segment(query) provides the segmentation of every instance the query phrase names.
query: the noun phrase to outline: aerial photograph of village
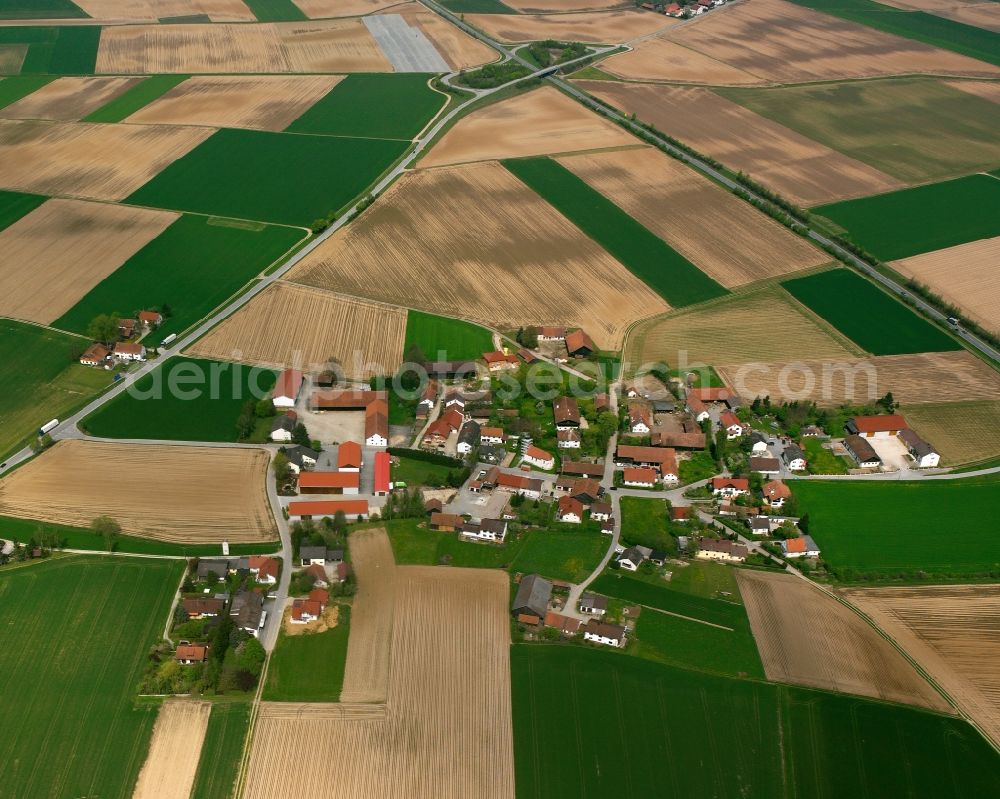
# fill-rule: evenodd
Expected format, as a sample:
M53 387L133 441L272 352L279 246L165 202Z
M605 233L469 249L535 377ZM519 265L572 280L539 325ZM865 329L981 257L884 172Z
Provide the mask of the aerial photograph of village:
M990 799L1000 790L1000 0L0 0L0 799Z

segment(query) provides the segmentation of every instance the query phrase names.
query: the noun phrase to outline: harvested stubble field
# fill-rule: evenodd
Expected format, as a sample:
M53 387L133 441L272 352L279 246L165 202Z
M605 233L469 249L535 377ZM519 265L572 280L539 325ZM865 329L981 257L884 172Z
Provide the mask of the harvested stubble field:
M198 76L190 78L127 118L129 123L207 126L282 131L340 82L344 76L300 76L295 77L275 76Z
M619 127L574 101L554 88L547 86L479 109L459 120L418 163L421 168L459 163L621 147L636 147L640 142Z
M929 403L918 405L904 405L902 412L911 426L926 440L932 443L941 455L944 466L980 462L1000 456L1000 433L995 422L1000 416L1000 401L992 400L981 401ZM999 396L995 389L992 394L982 394L981 396Z
M712 14L693 25L684 25L667 34L670 39L731 65L774 82L796 82L922 73L979 76L1000 76L1000 69L984 62L912 40L883 33L872 28L779 0L753 0L726 9L720 14Z
M691 169L653 149L639 149L565 157L558 160L722 285L732 287L821 265L829 260L828 256L768 217Z
M639 363L663 361L676 368L684 364L757 363L765 350L769 355L780 352L782 358L789 360L806 357L847 359L860 354L858 349L773 287L734 296L708 305L652 319L638 326L629 338L627 360ZM782 335L774 335L774 330L782 330Z
M385 72L393 70L360 18L302 23L134 25L105 28L102 32L95 72L117 74L280 73L351 72L360 71Z
M739 569L737 577L766 674L769 680L911 704L947 713L951 707L895 649L858 615L816 587L796 576Z
M409 25L422 31L453 70L466 69L493 61L497 58L497 53L489 46L464 32L457 27L419 3L414 2L390 7L384 12L400 15Z
M248 7L240 0L74 0L75 4L84 10L92 18L104 21L154 22L166 18L206 15L214 22L254 22L255 17Z
M160 707L146 760L140 772L132 799L188 799L193 785L213 703L203 701L167 700Z
M135 253L165 230L178 217L174 213L75 200L52 199L0 232L0 251L5 255L0 270L0 314L48 325L75 305L93 287L116 270Z
M1000 162L1000 140L995 133L1000 127L1000 105L937 81L918 78L910 79L848 82L761 89L721 88L718 93L752 111L908 183L920 183L965 175L980 170L995 168Z
M1000 374L970 352L962 351L911 354L865 358L817 359L791 358L785 361L760 362L751 370L740 370L740 365L717 365L720 376L742 396L767 396L789 400L812 400L825 407L855 401L861 403L876 399L891 391L896 401L910 406L924 403L972 401L1000 395Z
M893 638L951 697L962 711L969 715L996 745L1000 745L1000 585L957 585L902 588L851 589L844 592L847 599L858 607Z
M630 51L613 56L602 63L601 68L611 74L630 80L655 80L713 85L744 85L761 84L765 82L762 78L672 41L661 35L638 42Z
M879 193L903 186L900 181L868 165L844 155L705 89L620 83L611 81L577 81L580 88L627 113L635 113L639 119L715 158L732 169L744 171L753 178L805 206L842 199Z
M61 121L73 121L78 120L116 98L141 81L141 78L107 77L60 77L15 103L2 108L1 117L15 119L39 119Z
M971 318L988 329L1000 332L1000 282L997 278L997 265L1000 261L1000 236L975 241L891 262L894 269L928 287L947 302L958 306Z
M264 450L121 444L76 440L62 441L0 482L0 514L61 524L85 527L98 515L110 515L117 520L126 534L178 543L251 542L274 540L275 526L264 488L269 457ZM108 491L108 476L113 476L114 491Z
M1000 7L992 2L983 2L976 4L961 5L950 8L941 8L937 6L933 13L939 16L965 24L1000 33Z
M503 42L518 42L550 39L591 43L620 43L678 24L676 19L635 9L554 14L548 15L464 14L465 21L485 32L493 38Z
M976 81L965 80L961 81L948 81L947 85L965 92L973 94L996 103L1000 103L1000 82L986 81Z
M19 74L28 51L29 44L0 44L0 75L14 75Z
M363 379L376 375L393 374L402 361L407 315L406 310L347 298L323 290L278 281L187 350L192 355L271 366L306 368L327 363L332 357L339 362L347 376Z
M421 170L406 174L353 224L342 230L304 259L289 275L290 280L393 304L398 303L452 317L458 308L469 319L497 329L530 324L561 324L583 327L602 349L617 349L626 326L633 320L668 309L662 299L496 162L444 169Z
M409 566L395 568L395 591L392 629L366 631L391 639L386 704L275 705L264 703L256 722L243 795L247 799L263 799L283 794L339 798L404 796L431 799L514 799L514 787L507 615L508 579L501 571ZM350 654L360 627L361 593L353 613L344 695L345 701L356 663ZM362 568L358 576L361 591L366 582L385 580L381 572ZM304 748L321 754L308 769L301 768L300 757ZM377 532L379 550L390 547L383 531Z
M309 19L317 19L339 17L360 16L372 13L396 4L400 0L339 0L335 3L331 3L330 0L291 0Z
M210 129L31 121L0 120L0 185L5 188L50 195L68 195L108 201L120 200L143 185L171 163L189 152L211 135Z

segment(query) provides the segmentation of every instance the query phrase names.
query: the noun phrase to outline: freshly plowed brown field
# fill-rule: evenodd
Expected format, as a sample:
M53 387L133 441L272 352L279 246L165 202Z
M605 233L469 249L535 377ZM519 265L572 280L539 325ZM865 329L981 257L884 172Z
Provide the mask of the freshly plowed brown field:
M1000 67L915 41L880 32L875 29L780 0L751 0L711 14L692 25L685 25L668 34L668 38L733 66L775 82L790 82L922 73L979 76L1000 76Z
M0 116L11 119L39 119L63 121L76 121L106 104L139 82L141 78L101 77L61 77L14 103L0 110Z
M562 13L571 12L602 10L616 8L632 8L633 4L624 0L505 0L504 5L514 9L521 13L528 14Z
M393 70L360 18L307 22L232 24L131 25L106 28L102 31L95 72L119 74L253 73L376 72L389 72Z
M384 13L399 14L412 27L419 28L432 43L451 68L455 70L471 68L489 62L497 60L498 54L489 46L467 34L421 4L413 2L387 8Z
M963 81L950 81L946 82L947 85L997 103L1000 103L1000 82L988 81L977 81L965 80Z
M58 441L53 447L0 482L0 514L86 528L99 515L109 515L117 520L126 534L180 543L256 542L273 540L277 532L264 487L269 457L264 450L178 446L123 444L76 440Z
M418 163L421 168L469 162L620 147L636 147L639 141L601 116L590 111L552 87L545 87L484 107L459 120Z
M635 113L639 119L715 158L734 170L740 170L804 206L885 192L903 185L900 181L868 165L844 155L705 89L620 83L609 81L578 81L582 89L628 113Z
M240 0L83 0L73 1L92 18L103 21L113 21L122 20L132 22L154 22L160 19L189 16L206 15L214 22L253 22L256 18L247 6Z
M390 649L396 612L397 571L390 542L384 530L377 528L353 533L349 539L350 553L358 584L358 591L354 600L344 682L340 699L345 703L363 703L386 702L389 690Z
M1000 237L976 241L904 259L891 263L895 269L927 286L948 302L960 307L973 319L986 328L995 331L1000 331L1000 280L997 275L1000 262ZM996 96L1000 102L1000 93Z
M932 12L939 16L944 17L965 24L1000 33L1000 7L994 2L984 2L974 5L960 6L952 8L939 8Z
M68 195L108 201L120 200L135 191L175 160L183 156L215 132L206 128L176 128L129 125L0 120L0 188L50 195Z
M514 799L513 756L509 664L508 579L501 571L409 566L397 568L387 699L385 704L276 705L262 704L252 739L243 799L265 799L287 795L345 799L361 797L406 797L416 799ZM308 769L301 766L302 751L315 753ZM345 690L353 667L349 651ZM354 646L355 621L352 616L350 646ZM364 591L364 577L359 573L359 588ZM373 572L368 581L381 578Z
M765 356L780 352L783 359L806 357L850 358L858 353L848 341L807 313L776 289L753 291L704 306L649 320L637 326L629 337L627 359L638 363L664 361L675 368L683 364L732 364L755 363Z
M617 44L664 29L678 23L677 19L633 9L542 15L485 14L464 14L465 21L480 29L496 40L503 42L521 42L552 39L564 41Z
M1000 416L1000 400L930 403L915 405L904 405L901 410L910 425L939 451L944 465L975 463L1000 456L1000 433L996 421Z
M937 682L996 745L1000 745L1000 585L955 585L906 588L851 589L844 592L849 600L867 614L884 630Z
M530 324L560 324L583 327L601 348L617 349L626 326L633 320L669 309L660 297L499 164L488 163L469 166L409 172L356 221L323 243L288 274L293 281L380 301L468 319L492 327L504 328Z
M601 63L601 69L614 75L633 80L662 80L676 82L713 85L748 85L766 83L759 76L717 60L697 51L668 40L663 34L640 42L631 51L613 56Z
M130 123L188 125L282 131L333 88L344 76L197 76L188 79L124 120Z
M124 262L178 218L176 213L75 200L52 199L0 232L0 314L48 325L67 311L94 286L121 266Z
M562 157L559 161L665 241L698 267L724 286L733 287L818 266L829 261L829 257L778 223L684 165L654 149L645 148Z
M971 353L963 351L829 360L792 358L787 360L757 363L752 370L721 364L719 370L741 396L770 396L774 399L810 399L824 406L838 405L844 402L873 400L891 391L896 401L908 405L924 403L968 401L1000 396L1000 375ZM770 355L771 349L769 345L757 351Z
M180 700L165 700L160 707L154 727L150 748L133 793L132 799L188 799L194 782L212 706L211 702Z
M737 570L737 578L767 678L775 681L916 705L940 712L950 712L950 706L895 649L859 616L817 587L794 575Z
M346 376L364 379L377 375L393 374L402 362L407 314L404 309L350 299L323 290L278 281L189 349L191 354L203 357L273 366L290 367L313 371L334 358L340 363Z
M309 19L316 19L367 15L399 3L401 0L291 0Z

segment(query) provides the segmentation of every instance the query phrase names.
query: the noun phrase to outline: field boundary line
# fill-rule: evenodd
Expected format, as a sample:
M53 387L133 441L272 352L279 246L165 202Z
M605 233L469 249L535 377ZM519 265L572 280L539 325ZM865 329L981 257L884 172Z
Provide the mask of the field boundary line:
M639 603L640 607L656 612L694 622L707 626L724 630L735 633L735 629L730 627L670 611Z

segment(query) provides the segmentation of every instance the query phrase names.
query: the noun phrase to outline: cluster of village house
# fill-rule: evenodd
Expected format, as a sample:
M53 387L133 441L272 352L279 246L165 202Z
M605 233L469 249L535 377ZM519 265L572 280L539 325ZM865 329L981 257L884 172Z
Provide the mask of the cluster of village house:
M716 7L723 6L727 0L693 0L685 3L668 3L656 4L647 2L641 3L641 8L677 18L687 18L700 15Z
M164 321L162 316L158 311L143 310L138 313L136 318L120 319L118 325L119 340L109 347L99 342L93 342L81 356L79 361L82 365L97 368L111 369L116 363L128 363L145 361L147 350L138 339L146 332L159 326Z

